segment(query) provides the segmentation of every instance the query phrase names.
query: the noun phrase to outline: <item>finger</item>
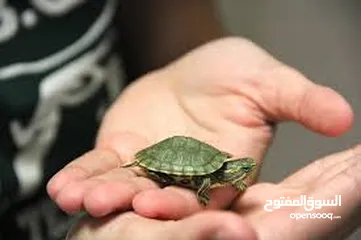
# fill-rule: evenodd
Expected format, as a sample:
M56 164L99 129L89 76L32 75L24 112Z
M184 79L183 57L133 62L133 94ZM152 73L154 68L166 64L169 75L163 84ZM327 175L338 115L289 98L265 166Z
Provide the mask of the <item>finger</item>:
M316 200L335 200L336 195L341 195L341 202L336 206L327 206L322 205L320 209L314 209L310 212L305 210L305 206L297 207L287 214L280 212L277 214L282 214L282 217L288 217L290 213L298 214L300 218L302 214L307 215L311 214L315 217L317 213L324 218L307 217L307 219L299 219L303 224L294 225L294 219L283 220L284 227L289 226L292 230L292 234L296 236L302 236L302 234L307 233L307 237L311 239L330 239L330 236L334 237L338 234L344 234L345 230L348 233L356 228L360 224L361 188L361 155L359 154L360 148L358 147L353 150L354 154L350 157L345 154L347 151L332 155L327 157L322 160L327 168L321 170L321 174L316 177L313 182L306 179L299 178L299 181L304 182L306 191L304 193ZM261 232L267 232L271 230L282 232L282 228L276 230L277 226L272 226L274 227L267 230L263 229ZM289 237L290 233L284 232ZM312 163L309 168L312 170ZM334 239L342 239L340 238L331 238ZM348 158L342 158L346 156ZM283 192L282 196L285 196ZM336 219L335 217L341 217Z
M104 150L96 149L98 150L93 150L85 154L71 162L51 178L47 185L47 191L50 196L53 200L56 199L60 191L70 183L82 180L101 174L119 166L121 162L115 152L108 150Z
M79 240L84 239L89 240L94 239L123 239L130 240L147 239L151 240L160 239L160 240L165 239L162 235L164 231L164 226L167 223L145 218L144 218L135 214L134 212L125 212L123 213L114 213L102 218L95 218L88 215L82 216L71 228L67 235L67 239L72 240Z
M348 228L348 231L353 230L360 224L361 217L360 213L361 203L361 177L360 173L361 169L361 159L360 155L356 155L348 160L346 160L348 167L342 171L336 174L321 186L320 186L308 194L315 199L325 200L330 199L335 199L335 195L341 195L341 203L336 206L322 206L322 208L314 211L313 213L331 213L333 217L340 216L340 218L331 220L330 218L322 219L313 219L304 223L302 227L298 231L308 232L312 238L328 237L335 232L343 232L344 228ZM354 221L350 230L346 224L350 223L351 218ZM304 212L304 209L296 209L296 212ZM317 227L314 227L316 223Z
M133 198L140 192L149 189L159 188L154 182L148 179L141 177L137 177L128 182L120 181L109 181L99 185L95 187L84 196L84 207L86 211L93 216L98 217L104 216L112 212L117 211L121 211L128 210L132 208L132 204Z
M313 131L330 136L336 136L343 133L349 129L353 120L353 113L351 108L344 98L333 90L313 83L305 77L293 69L282 66L276 67L271 71L266 72L266 76L261 76L259 81L263 82L257 85L262 100L259 101L261 106L268 114L271 120L280 121L297 121Z
M313 162L285 179L279 184L286 186L297 186L304 185L308 186L316 184L322 184L326 180L330 178L334 177L335 173L339 173L348 167L347 159L349 159L357 155L361 155L361 144L350 149L336 153L330 155Z
M299 239L307 236L308 239L330 239L331 235L348 233L355 229L360 224L361 196L361 164L360 145L353 150L354 154L350 154L349 150L328 156L323 159L324 163L316 166L312 164L304 169L302 174L288 178L287 185L284 182L278 185L264 184L258 184L253 186L246 198L240 198L235 206L243 214L248 214L249 220L257 224L257 231L260 236L268 236L277 235L279 239ZM311 212L305 210L306 205L310 208L309 202L303 206L291 208L286 207L266 214L263 207L267 199L278 199L282 196L294 197L299 199L300 194L305 194L315 200L334 200L336 195L341 195L341 204L337 206L332 206L322 205L320 209L313 208ZM258 210L258 214L251 213L253 209ZM309 169L311 174L307 174L306 169ZM324 218L316 217L317 213ZM331 218L336 216L340 216L342 218ZM310 176L315 172L317 176ZM293 219L297 216L302 219ZM331 238L334 239L344 239L342 238ZM261 210L258 206L262 206ZM282 225L278 224L282 221Z
M253 240L257 239L256 233L246 221L238 215L228 212L211 211L207 211L192 216L179 221L174 222L169 228L165 230L166 232L167 239L188 240L188 239L201 240L206 240L210 239L219 240L236 240L246 239Z
M113 214L103 218L93 218L87 215L81 218L79 222L74 225L70 230L67 239L72 240L89 239L133 239L164 240L168 239L177 240L186 240L190 239L194 240L223 239L221 240L246 239L252 240L256 238L256 233L243 218L235 214L227 212L211 212L209 211L194 215L188 218L183 219L179 221L162 221L144 218L131 212L117 214Z
M235 190L230 187L216 189L211 191L210 196L211 200L207 207L202 206L198 201L195 192L187 189L171 186L173 187L167 187L163 189L154 189L142 192L135 196L133 200L133 208L138 214L152 218L163 219L180 219L193 213L206 209L219 209L226 208L235 197L237 193Z
M108 175L108 179L110 174L106 174L104 176L100 175L100 176L77 181L71 182L64 186L60 192L59 192L54 200L59 206L62 209L68 213L71 214L75 213L83 209L84 198L87 192L91 192L96 187L105 183ZM128 170L120 169L121 171L116 177L117 180L121 182L119 186L121 188L127 188L123 186L128 184L129 178L134 177L134 173Z
M113 136L109 136L106 140L105 138L98 142L96 149L89 152L71 162L51 178L47 185L47 191L52 199L56 199L60 191L68 184L73 182L83 180L95 176L100 175L110 170L118 167L124 163L133 160L135 152L143 147L144 142L138 137L129 133L120 133Z
M62 189L55 200L59 207L68 213L72 214L84 209L94 216L103 216L114 210L120 210L129 209L131 205L132 199L138 192L143 190L158 187L155 183L148 179L141 177L137 177L133 171L126 169L114 169L102 175L80 181L76 181L68 184Z

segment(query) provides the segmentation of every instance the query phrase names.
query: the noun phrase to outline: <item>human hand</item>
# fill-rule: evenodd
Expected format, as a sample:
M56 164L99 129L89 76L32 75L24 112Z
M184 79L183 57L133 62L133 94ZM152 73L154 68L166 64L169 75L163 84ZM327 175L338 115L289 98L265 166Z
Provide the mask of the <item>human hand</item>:
M242 239L253 240L257 239L256 234L247 222L242 217L230 212L218 211L207 211L195 214L177 221L169 220L159 220L147 218L139 215L131 211L120 213L113 213L105 217L99 218L93 218L88 215L81 218L71 229L68 234L67 240L99 240L97 239L108 240L114 239L121 240L141 240L145 239L150 240L212 240L237 240Z
M360 209L361 203L361 177L359 173L361 169L361 145L356 148L333 154L314 162L293 174L278 184L260 183L252 186L234 203L233 210L240 215L228 212L205 211L176 221L166 221L146 218L138 215L133 212L115 213L110 216L101 218L84 218L73 228L71 240L120 239L132 240L143 239L172 239L176 240L187 239L201 240L210 239L233 239L286 240L291 239L295 240L312 239L343 239L360 225L361 213ZM292 207L282 207L278 209L272 209L272 206L268 206L273 212L264 211L267 200L280 199L280 197L290 197L290 199L298 199L304 194L315 199L324 200L334 199L335 195L342 195L342 206L326 207L306 212L304 206ZM305 213L326 213L329 215L342 217L335 219L290 219L290 213L300 214Z
M361 226L361 145L354 148L327 156L312 163L288 177L281 182L277 184L262 183L256 184L249 188L242 197L238 198L232 208L248 221L257 233L259 239L266 239L285 240L292 239L296 240L311 239L344 239L353 232L356 228ZM313 198L314 205L310 202L308 206L282 206L278 209L273 209L272 205L266 207L274 211L268 213L264 208L268 200L280 200L281 197L290 197L291 200L299 200L302 194ZM335 200L337 195L341 196L336 206L323 206L318 209L315 200ZM327 214L327 218L312 218L300 215L303 214ZM306 208L311 211L305 211ZM312 206L316 206L313 210Z
M54 176L47 186L49 194L63 210L72 213L84 209L94 216L103 216L115 210L133 209L141 215L167 219L178 219L202 209L197 201L194 193L185 189L174 187L159 189L155 183L139 175L135 170L118 168L120 164L131 161L134 153L142 148L172 135L188 135L207 142L236 156L250 156L257 160L260 166L263 157L274 135L275 123L283 121L296 121L314 131L329 136L336 136L346 131L352 123L352 111L344 99L331 89L314 84L299 73L276 60L252 43L240 38L229 38L210 43L191 52L177 61L138 80L124 91L105 116L99 135L95 149L75 160ZM233 188L215 189L211 194L210 209L226 208L237 195Z

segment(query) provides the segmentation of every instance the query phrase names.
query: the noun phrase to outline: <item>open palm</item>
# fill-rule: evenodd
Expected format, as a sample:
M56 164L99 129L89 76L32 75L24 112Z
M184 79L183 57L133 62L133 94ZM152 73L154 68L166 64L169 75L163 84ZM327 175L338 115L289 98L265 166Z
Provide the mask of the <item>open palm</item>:
M361 178L359 172L361 168L361 146L330 155L312 163L288 177L278 184L262 183L254 184L239 198L233 203L233 213L229 211L204 211L176 220L162 220L143 217L131 211L125 212L116 212L106 217L100 218L94 218L88 217L84 218L74 227L71 235L73 240L112 239L137 240L139 239L160 240L172 239L177 240L186 240L190 239L199 240L214 239L231 240L236 239L285 240L292 239L296 240L311 239L343 239L360 225L361 214L360 210L361 198ZM266 207L270 212L264 209L269 200L278 200L282 197L290 197L290 199L299 199L302 194L315 199L324 200L334 199L336 195L342 196L342 200L338 206L324 206L320 209L311 209L311 211L305 211L305 206L283 206L277 209L270 205ZM306 217L310 214L317 215L325 217Z
M160 188L152 181L143 177L135 170L119 168L119 165L132 160L135 152L160 140L173 135L188 135L207 142L238 157L248 156L253 157L260 165L263 157L273 138L275 124L280 121L297 121L312 130L330 136L335 136L344 132L350 127L352 120L352 111L344 99L331 89L314 84L299 73L276 60L252 43L240 38L229 38L212 42L193 51L177 61L138 80L124 91L108 112L101 127L95 149L76 159L58 173L48 184L48 192L63 210L73 213L85 208L93 216L102 216L116 210L134 209L138 213L145 216L169 219L176 219L202 209L193 192L175 187ZM231 187L212 191L209 208L224 208L229 206L237 194Z

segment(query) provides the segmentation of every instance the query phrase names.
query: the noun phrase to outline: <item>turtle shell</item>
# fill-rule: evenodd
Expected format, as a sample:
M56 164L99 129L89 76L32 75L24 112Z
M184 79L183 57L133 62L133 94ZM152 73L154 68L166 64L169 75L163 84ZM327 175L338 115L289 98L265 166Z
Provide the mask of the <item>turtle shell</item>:
M180 136L175 136L166 139L140 151L135 156L140 166L153 171L182 176L200 176L209 174L221 168L225 160L231 157L231 155L217 149L210 145L190 137Z

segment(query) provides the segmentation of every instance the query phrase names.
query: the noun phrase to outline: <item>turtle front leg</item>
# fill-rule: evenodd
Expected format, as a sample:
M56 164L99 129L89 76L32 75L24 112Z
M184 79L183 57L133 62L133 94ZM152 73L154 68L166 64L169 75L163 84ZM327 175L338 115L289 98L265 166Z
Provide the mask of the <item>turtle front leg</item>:
M242 191L246 190L248 186L245 184L243 180L238 180L232 183L232 184L238 191Z
M164 186L169 185L173 182L171 178L170 178L164 174L148 170L149 171L146 171L147 174L149 178L163 185Z
M208 204L210 200L209 192L211 185L211 179L209 178L204 178L199 189L198 188L197 195L198 201L204 206L208 205Z

